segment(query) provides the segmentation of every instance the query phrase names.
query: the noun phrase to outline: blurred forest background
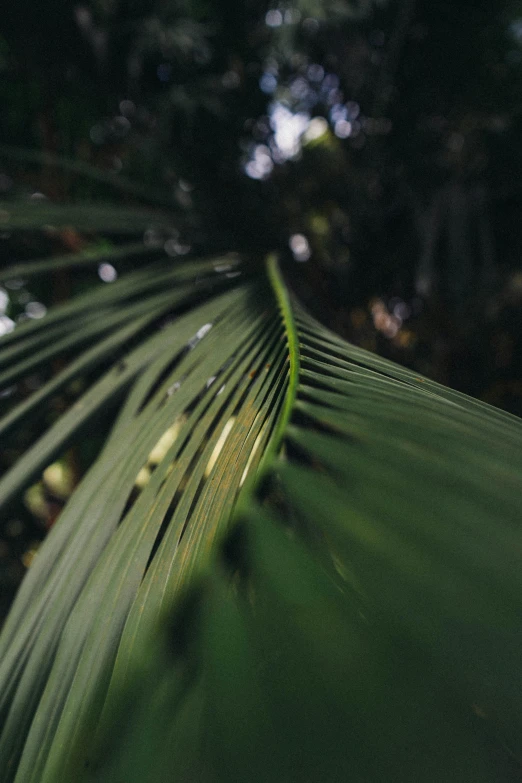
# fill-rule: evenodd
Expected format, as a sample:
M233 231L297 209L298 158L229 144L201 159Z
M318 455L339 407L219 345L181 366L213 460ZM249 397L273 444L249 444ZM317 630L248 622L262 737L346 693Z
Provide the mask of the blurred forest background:
M151 207L151 224L139 240L143 246L176 258L236 250L255 260L274 248L286 259L286 273L299 297L316 317L345 338L455 388L522 416L522 0L281 0L35 0L30 6L14 4L0 22L0 268L25 260L117 244L122 238L79 231L74 226L22 232L2 227L2 208L11 201L146 203ZM50 467L0 525L0 616L4 613L40 541L98 449L104 426ZM93 283L86 273L58 272L42 283L13 278L0 286L0 337L25 319L42 317L48 308ZM0 469L5 470L40 432L38 422L0 446ZM0 401L27 396L58 368L50 365L20 386L0 388ZM117 264L101 264L97 275L108 284L118 275ZM56 418L70 405L75 389L53 401ZM171 228L157 228L155 209L169 216Z

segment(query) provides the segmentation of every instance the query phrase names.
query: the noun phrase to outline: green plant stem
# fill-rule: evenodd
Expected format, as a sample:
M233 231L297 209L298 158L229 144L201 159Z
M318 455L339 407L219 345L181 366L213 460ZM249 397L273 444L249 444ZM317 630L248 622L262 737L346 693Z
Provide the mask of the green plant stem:
M289 294L280 270L276 253L271 253L266 260L267 275L281 313L287 340L289 355L289 366L288 385L279 419L257 471L252 473L246 480L237 500L235 516L236 520L243 515L248 513L253 496L270 470L280 451L287 427L290 421L296 398L300 375L300 355L299 338L296 326Z
M286 429L290 420L296 399L300 370L300 356L299 339L289 295L281 273L276 254L270 254L266 260L268 277L277 300L285 328L289 353L289 366L288 388L279 420L273 437L270 442L266 454L266 465L274 458L280 450Z

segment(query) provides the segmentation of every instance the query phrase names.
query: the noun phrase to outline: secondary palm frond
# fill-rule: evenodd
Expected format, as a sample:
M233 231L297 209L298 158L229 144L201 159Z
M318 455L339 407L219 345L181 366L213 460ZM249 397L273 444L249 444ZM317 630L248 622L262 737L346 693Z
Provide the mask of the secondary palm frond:
M0 382L6 386L60 355L70 361L39 390L0 419L5 436L75 378L89 376L90 387L0 481L0 501L6 505L111 403L118 412L103 450L73 495L31 566L0 638L0 769L5 781L48 783L64 780L129 781L312 780L508 781L520 772L522 612L519 520L522 426L517 419L353 347L320 326L291 298L274 258L258 271L234 257L176 262L163 258L53 309L41 322L22 325L0 342ZM90 263L95 255L44 260L42 269Z

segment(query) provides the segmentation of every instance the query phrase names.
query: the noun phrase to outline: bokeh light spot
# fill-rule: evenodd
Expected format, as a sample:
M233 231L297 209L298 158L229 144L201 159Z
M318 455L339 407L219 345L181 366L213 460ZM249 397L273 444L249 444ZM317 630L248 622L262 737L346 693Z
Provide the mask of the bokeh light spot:
M306 237L302 234L295 234L290 237L289 246L293 254L296 261L302 262L308 261L311 256L311 251L309 243Z
M108 263L101 263L98 268L98 274L102 281L107 283L115 281L117 279L118 275L117 271L114 266Z

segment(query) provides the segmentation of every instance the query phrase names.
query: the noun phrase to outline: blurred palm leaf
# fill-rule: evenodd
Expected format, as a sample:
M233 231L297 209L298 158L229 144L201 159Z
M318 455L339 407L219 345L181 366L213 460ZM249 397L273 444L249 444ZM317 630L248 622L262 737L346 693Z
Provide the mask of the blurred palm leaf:
M5 506L110 406L117 413L104 448L74 493L31 566L0 637L0 779L31 783L77 780L107 781L336 780L472 781L515 780L520 773L522 613L519 510L522 430L519 420L351 346L316 323L291 297L273 257L262 269L234 257L175 261L151 250L149 264L51 309L44 320L21 325L0 342L0 384L9 385L60 356L66 363L34 395L4 412L0 431L5 438L78 377L88 388L0 480L0 502ZM143 230L147 215L80 208L64 213L48 205L31 205L12 218L18 228L49 221L118 234ZM41 271L89 265L107 257L106 249L42 261ZM119 261L144 254L138 245L116 248ZM27 263L27 275L37 274L37 263ZM2 277L25 274L21 265Z
M54 154L47 151L31 150L5 145L0 145L0 159L5 159L11 164L32 164L38 167L49 167L65 171L69 174L85 179L92 183L108 186L114 190L139 199L144 203L154 204L171 210L176 208L175 203L163 192L157 191L131 180L117 172L104 170L85 161L72 159ZM65 218L67 211L62 209L61 219Z
M77 203L66 206L42 200L24 202L0 201L0 230L5 231L39 229L43 226L58 228L72 225L79 231L95 231L113 234L139 234L149 227L155 218L158 227L167 227L171 218L143 208L117 207L111 204L87 203Z

